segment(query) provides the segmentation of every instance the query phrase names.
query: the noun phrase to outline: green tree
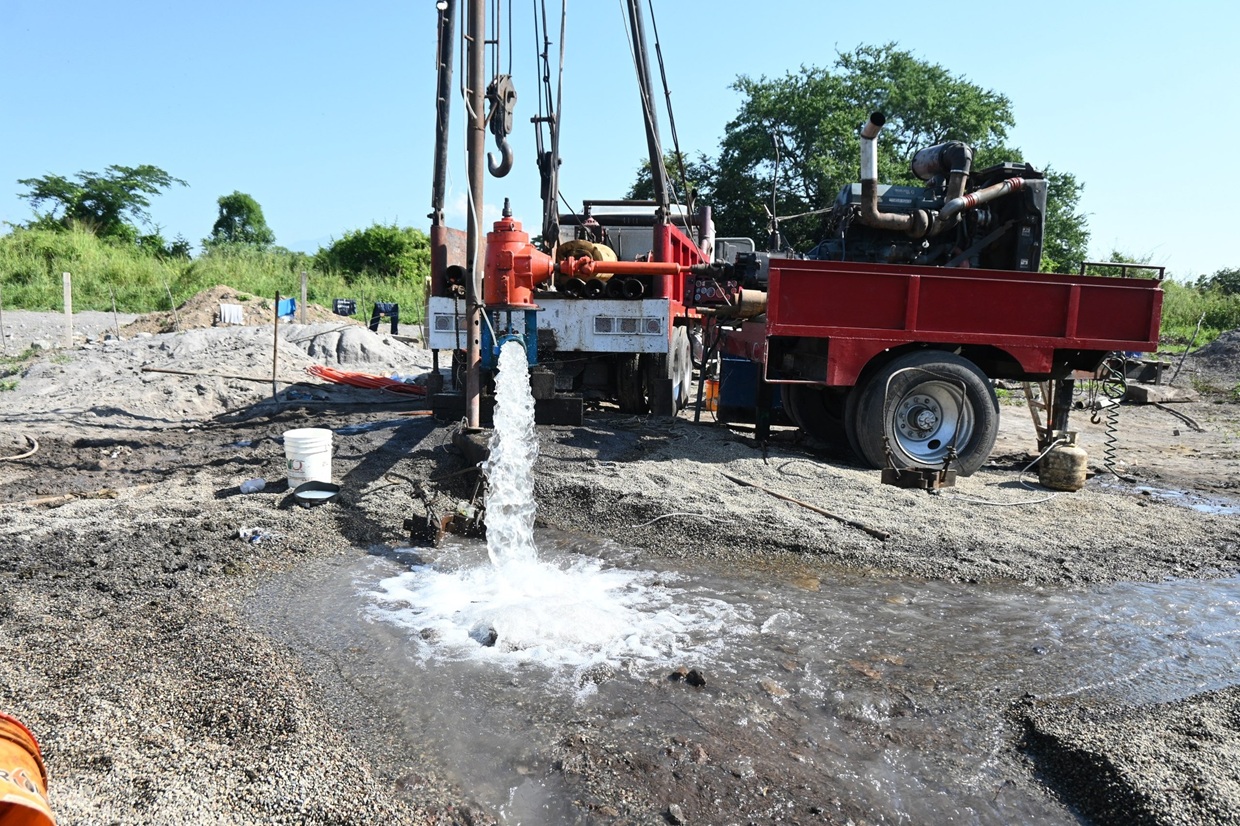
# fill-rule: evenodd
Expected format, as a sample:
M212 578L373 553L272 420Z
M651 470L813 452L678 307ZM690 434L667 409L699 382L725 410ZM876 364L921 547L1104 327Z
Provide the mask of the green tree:
M1215 271L1212 275L1198 277L1196 287L1203 292L1208 291L1216 291L1224 295L1233 296L1240 296L1240 268L1226 268Z
M405 277L420 280L429 273L430 259L430 246L428 236L415 228L376 224L366 229L350 231L315 254L315 266L320 269L342 271L355 275L369 274L387 277Z
M1079 266L1088 256L1089 233L1086 216L1080 211L1079 203L1084 184L1079 182L1074 175L1048 167L1045 172L1048 182L1047 206L1044 218L1044 235L1041 268L1042 272L1069 273L1079 271Z
M17 183L30 189L25 193L18 196L28 201L38 217L29 225L33 228L83 226L101 237L136 242L140 234L138 225L151 226L148 210L151 197L176 184L186 186L186 182L169 174L160 168L147 164L134 167L109 165L103 174L83 171L76 174L74 181L59 175L47 175L37 178L20 179ZM45 204L51 208L45 213L38 212Z
M261 207L256 200L249 195L235 190L231 195L221 196L218 200L218 216L212 228L211 235L203 240L203 247L221 243L245 244L265 248L274 243L276 237L267 224Z
M843 187L858 180L859 150L857 129L871 111L882 111L888 118L878 145L879 178L887 183L917 183L908 166L917 150L949 140L961 140L975 149L974 169L994 160L1020 161L1020 151L1004 144L1014 123L1011 100L888 43L840 52L831 67L805 67L777 79L738 77L732 87L744 96L738 112L727 125L717 158L700 157L693 169L706 179L699 184L699 203L713 205L718 234L764 238L771 228L771 216L809 215L780 223L780 231L795 248L806 249L821 238L821 220L811 213L829 207ZM1050 202L1046 221L1048 264L1060 270L1078 266L1088 239L1085 217L1078 208L1081 186L1070 173L1049 173ZM630 193L649 193L649 171L643 168Z
M715 172L715 168L710 158L700 152L694 159L683 151L678 155L672 150L664 155L664 165L667 171L675 194L673 200L685 204L692 196L695 201L703 199L708 203L711 197L711 187ZM649 159L642 161L637 173L637 178L624 197L628 199L641 200L654 199L654 186ZM682 180L681 173L682 165L684 173Z

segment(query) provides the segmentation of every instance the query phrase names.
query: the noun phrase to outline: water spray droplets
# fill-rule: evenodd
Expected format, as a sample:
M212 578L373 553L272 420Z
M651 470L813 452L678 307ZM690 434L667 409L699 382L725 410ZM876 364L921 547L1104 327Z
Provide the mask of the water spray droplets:
M533 492L533 468L539 454L534 422L534 402L530 388L525 349L519 342L509 341L501 349L496 380L497 404L494 413L494 428L489 447L489 457L484 467L488 482L485 504L488 554L496 567L512 562L529 562L537 559L533 530L536 508Z

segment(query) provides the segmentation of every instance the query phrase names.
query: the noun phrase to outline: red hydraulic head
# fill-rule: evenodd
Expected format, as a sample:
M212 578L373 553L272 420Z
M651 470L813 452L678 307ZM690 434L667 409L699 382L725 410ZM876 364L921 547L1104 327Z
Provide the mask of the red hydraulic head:
M555 267L555 260L530 244L530 238L522 229L521 224L513 219L506 200L502 218L494 224L493 230L487 234L487 244L484 265L484 301L488 308L522 310L538 309L532 300L534 285L552 277Z

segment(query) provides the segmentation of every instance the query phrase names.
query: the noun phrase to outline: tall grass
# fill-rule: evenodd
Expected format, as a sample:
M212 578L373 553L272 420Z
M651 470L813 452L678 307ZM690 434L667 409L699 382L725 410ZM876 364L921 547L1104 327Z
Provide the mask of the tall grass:
M1200 320L1201 326L1200 333L1196 335L1195 348L1211 342L1223 332L1240 328L1240 295L1227 295L1212 289L1202 290L1167 279L1163 283L1164 299L1160 337L1163 344L1173 347L1184 347L1192 340Z
M311 256L277 249L267 251L235 246L218 248L195 259L160 258L129 245L115 244L78 228L64 231L16 230L0 238L0 296L4 308L49 311L63 309L62 272L72 273L73 309L111 311L114 295L117 310L133 314L169 309L169 292L178 305L202 290L221 285L262 296L300 296L300 272L308 272L307 300L330 308L334 298L357 298L359 311L375 301L399 303L403 320L421 322L424 309L424 278L398 279L315 269Z

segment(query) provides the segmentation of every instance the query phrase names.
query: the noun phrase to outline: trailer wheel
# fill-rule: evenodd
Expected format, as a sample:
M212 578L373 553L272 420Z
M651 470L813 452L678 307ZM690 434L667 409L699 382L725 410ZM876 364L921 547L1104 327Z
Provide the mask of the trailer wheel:
M644 415L648 410L640 358L639 354L617 356L615 361L617 402L622 413Z
M954 445L958 457L953 467L964 477L978 470L989 456L997 436L999 413L997 397L989 380L974 364L954 354L941 351L917 351L895 359L871 377L859 392L852 408L850 425L857 452L870 465L880 468L887 465L886 440L894 467L941 467Z
M816 385L786 384L780 389L784 409L790 420L805 433L832 446L846 445L845 422L845 395L848 391Z

